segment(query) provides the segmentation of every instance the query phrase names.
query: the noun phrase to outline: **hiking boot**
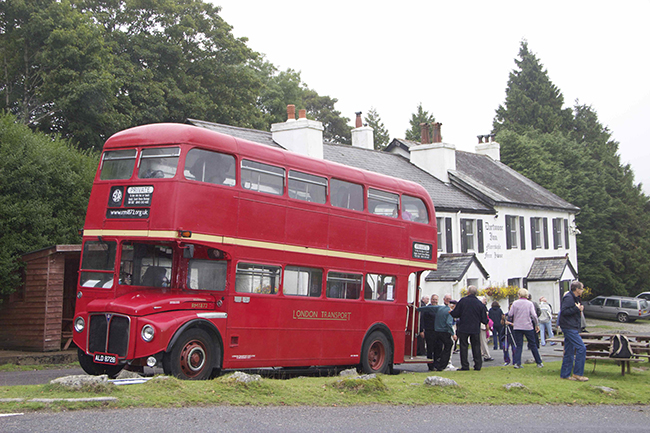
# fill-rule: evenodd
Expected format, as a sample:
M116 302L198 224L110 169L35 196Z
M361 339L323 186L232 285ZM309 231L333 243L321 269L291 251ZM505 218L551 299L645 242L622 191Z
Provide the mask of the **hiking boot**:
M575 375L571 376L576 380L581 382L585 382L589 380L588 378L583 376L573 374Z

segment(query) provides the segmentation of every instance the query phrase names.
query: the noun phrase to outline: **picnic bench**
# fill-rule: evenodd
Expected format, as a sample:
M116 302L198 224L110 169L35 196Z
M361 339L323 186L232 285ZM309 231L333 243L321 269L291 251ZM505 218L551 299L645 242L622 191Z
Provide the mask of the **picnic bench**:
M595 372L596 365L598 360L603 360L614 361L621 365L621 373L624 377L626 368L630 374L632 362L644 362L646 359L650 361L650 335L624 334L628 339L630 344L630 348L633 354L630 358L613 358L609 357L609 351L612 337L617 333L580 333L587 350L586 355L586 359L593 360L593 368L592 373ZM564 343L564 339L558 338L552 338L546 340L557 342ZM564 355L554 355L558 357ZM555 349L561 351L564 349Z

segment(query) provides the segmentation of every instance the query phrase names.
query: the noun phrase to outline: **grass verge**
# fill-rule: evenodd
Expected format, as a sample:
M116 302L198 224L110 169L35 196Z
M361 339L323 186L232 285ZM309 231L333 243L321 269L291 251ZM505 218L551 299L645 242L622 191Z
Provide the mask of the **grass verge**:
M489 367L480 371L421 373L404 373L397 375L383 375L374 380L365 382L336 377L299 377L287 380L265 378L258 382L246 384L229 379L229 373L210 381L180 381L174 378L152 380L141 385L113 386L105 392L99 393L95 390L72 391L49 385L0 387L0 399L21 398L72 398L105 396L118 397L115 402L56 402L44 403L24 401L0 401L0 413L46 410L67 410L96 408L169 407L221 405L245 405L249 406L286 405L343 406L373 404L402 405L459 404L513 405L518 404L603 404L613 405L646 404L650 399L650 376L645 363L633 368L632 373L621 376L620 367L612 362L599 362L594 373L592 364L588 361L585 373L591 380L584 383L559 379L559 373L561 362L548 362L542 370L530 364L519 370L508 367ZM433 375L452 379L459 383L457 387L431 387L423 384L426 377ZM504 385L518 381L524 386L507 390Z

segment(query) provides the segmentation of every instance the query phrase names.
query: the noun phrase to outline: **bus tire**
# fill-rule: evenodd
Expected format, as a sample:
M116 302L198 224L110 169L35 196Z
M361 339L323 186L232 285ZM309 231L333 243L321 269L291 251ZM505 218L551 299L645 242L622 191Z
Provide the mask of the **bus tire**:
M166 374L170 374L180 379L187 380L206 380L212 378L215 352L212 340L206 332L198 328L191 328L183 333L175 343L170 352L165 353L163 359L163 367Z
M78 357L79 363L82 368L87 374L92 375L100 375L107 374L112 380L121 372L125 365L112 365L98 364L94 362L92 356L88 355L82 350L78 348Z
M382 331L374 331L366 338L362 347L361 362L362 371L367 374L378 373L385 374L390 373L392 356L392 349L387 337Z

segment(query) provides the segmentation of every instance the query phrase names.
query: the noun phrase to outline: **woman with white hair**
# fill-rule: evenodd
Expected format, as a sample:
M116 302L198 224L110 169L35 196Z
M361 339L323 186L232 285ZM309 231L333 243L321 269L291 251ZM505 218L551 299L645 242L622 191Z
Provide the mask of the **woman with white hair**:
M513 303L508 314L508 323L513 325L515 344L516 344L513 362L514 368L522 368L521 361L523 346L523 338L525 335L528 342L538 367L544 367L536 343L536 333L539 332L538 320L534 305L528 298L528 291L521 288L518 292L519 299Z

